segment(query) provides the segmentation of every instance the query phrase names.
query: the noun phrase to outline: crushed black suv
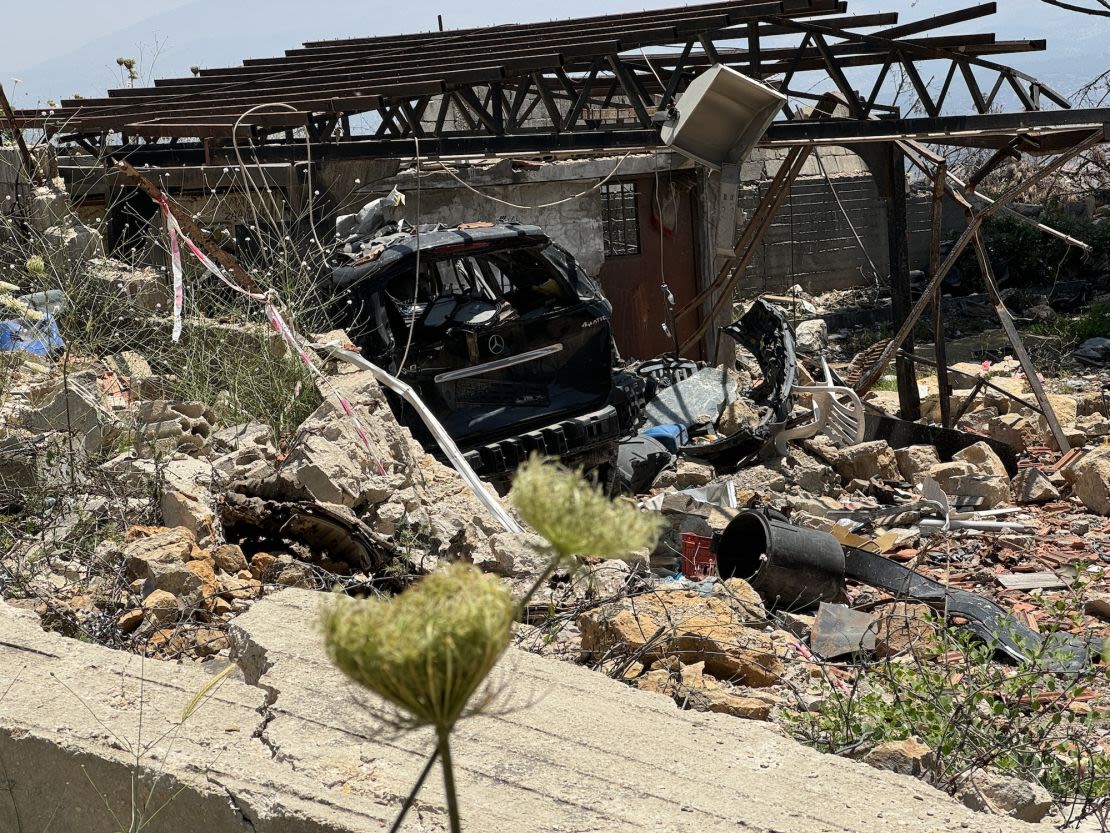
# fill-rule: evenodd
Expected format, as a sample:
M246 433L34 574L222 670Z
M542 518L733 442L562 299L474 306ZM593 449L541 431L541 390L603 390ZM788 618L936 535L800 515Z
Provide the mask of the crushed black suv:
M512 223L422 226L419 231L402 221L377 227L371 235L349 237L333 260L333 283L343 294L347 332L368 359L396 374L413 387L446 428L480 476L499 481L534 451L588 467L612 462L619 439L632 431L639 414L635 393L615 383L610 302L569 253L552 242L539 227ZM415 412L398 398L391 401L399 419L432 451L436 446Z

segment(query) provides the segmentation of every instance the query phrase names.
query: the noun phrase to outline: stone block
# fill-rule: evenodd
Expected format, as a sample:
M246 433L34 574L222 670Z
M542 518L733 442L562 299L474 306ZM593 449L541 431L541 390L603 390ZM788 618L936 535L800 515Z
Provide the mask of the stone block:
M1050 502L1059 499L1060 493L1045 474L1038 468L1027 468L1019 471L1011 482L1012 493L1016 502L1020 504L1037 504Z
M990 770L976 770L958 790L956 797L969 807L978 811L1007 816L1026 822L1035 823L1042 821L1053 807L1052 796L1040 785Z
M988 421L985 433L993 438L1006 444L1018 452L1024 450L1027 444L1027 438L1034 433L1034 427L1027 418L1020 414L1013 413L998 416Z
M899 774L920 777L930 774L936 765L935 755L932 749L915 737L911 737L903 740L884 742L875 747L864 756L864 762L878 769L888 770Z
M825 320L819 318L800 322L796 328L796 346L798 351L811 354L821 354L828 345L828 329Z
M846 447L839 452L834 462L834 467L845 483L858 479L867 481L874 477L886 480L901 480L894 451L885 440L877 440Z
M1010 488L1010 481L1008 477L973 474L952 478L950 482L951 493L946 488L945 493L952 496L979 497L983 498L983 502L978 508L983 510L1009 503L1012 499Z
M904 480L913 484L918 483L931 467L940 464L940 460L936 448L930 445L912 445L904 448L895 450L895 454L898 466Z
M1009 476L1004 464L993 449L985 442L978 442L955 453L951 458L955 461L966 462L973 466L977 473L988 476L1005 477Z
M1110 447L1102 447L1086 455L1070 468L1066 474L1072 481L1074 493L1090 511L1105 516L1110 514Z
M960 461L951 461L930 466L925 475L933 478L944 492L950 495L955 494L954 479L975 474L975 469L971 464Z

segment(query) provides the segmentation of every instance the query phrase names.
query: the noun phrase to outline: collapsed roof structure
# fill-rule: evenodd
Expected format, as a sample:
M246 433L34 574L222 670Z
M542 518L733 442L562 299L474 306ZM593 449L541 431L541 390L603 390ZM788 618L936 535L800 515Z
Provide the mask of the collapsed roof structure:
M281 57L246 60L241 67L198 69L194 77L160 79L151 87L113 89L103 98L66 100L59 109L17 111L16 126L41 129L55 142L82 148L95 156L159 166L222 164L233 161L245 141L257 163L315 163L323 160L577 152L660 147L660 130L691 83L710 68L724 65L779 91L788 101L759 144L790 151L736 240L738 170L722 171L714 249L705 261L696 291L673 315L698 320L681 338L683 351L700 343L712 358L719 329L730 321L733 292L812 149L825 144L852 147L868 164L886 209L891 293L897 334L856 387L864 391L903 347L910 353L913 326L937 295L941 280L967 246L977 250L995 306L1051 425L1051 409L994 285L978 227L1022 190L1020 185L988 204L974 190L982 177L1010 157L1061 154L1024 184L1044 177L1084 150L1105 141L1110 109L1074 109L1063 95L995 57L1046 49L1044 40L1001 41L992 34L934 34L938 30L987 18L998 10L993 1L901 24L897 13L851 14L841 0L735 0L693 6L568 20L389 36L309 42ZM916 301L911 297L906 238L905 167L908 160L934 182L934 213L928 287ZM968 182L953 181L942 159L919 143L991 148L996 152ZM940 203L946 193L967 211L968 228L942 262L940 255ZM920 413L911 355L897 356L902 415L912 419ZM951 422L942 338L937 338L937 365L946 425ZM1056 425L1061 450L1067 444Z
M735 1L535 24L519 24L404 35L309 42L276 58L248 59L239 67L199 69L195 77L160 79L152 86L109 90L105 98L65 100L57 110L17 112L21 127L43 127L53 138L147 162L192 161L224 155L219 145L237 130L259 143L258 155L264 162L303 157L304 148L289 132L306 127L314 143L313 156L401 156L411 153L415 137L428 155L525 151L591 150L658 145L655 114L668 108L699 73L718 62L772 85L794 100L818 100L812 89L836 90L846 103L849 117L819 124L800 122L789 112L766 133L767 145L913 139L1000 147L1019 134L1026 137L1024 149L1043 152L1068 145L1078 128L1105 123L1106 110L1071 110L1066 97L1021 71L996 62L992 57L1046 49L1044 40L1001 41L992 34L929 35L935 30L988 17L998 9L992 2L899 25L897 12L849 15L842 0ZM848 79L851 69L879 68L869 89L856 90ZM897 102L888 80L901 71L907 80L911 99ZM977 115L949 115L951 101L965 92ZM1020 103L1020 112L994 113L1008 93ZM359 130L357 116L371 116L368 130ZM925 79L943 79L938 90ZM899 117L920 110L923 117Z

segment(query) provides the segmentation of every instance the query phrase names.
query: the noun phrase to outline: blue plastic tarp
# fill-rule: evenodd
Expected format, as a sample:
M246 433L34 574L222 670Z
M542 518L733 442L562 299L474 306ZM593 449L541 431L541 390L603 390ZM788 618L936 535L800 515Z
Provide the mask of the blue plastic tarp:
M32 322L25 319L16 319L0 320L0 352L25 352L40 356L48 356L52 351L64 349L65 345L59 334L57 323L53 316L47 315L42 321Z

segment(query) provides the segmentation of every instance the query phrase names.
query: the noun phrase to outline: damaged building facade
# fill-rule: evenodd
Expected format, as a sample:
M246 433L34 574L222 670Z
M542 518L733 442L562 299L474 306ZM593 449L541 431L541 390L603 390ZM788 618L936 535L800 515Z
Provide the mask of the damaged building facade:
M669 351L674 345L660 325L667 317L661 285L665 282L680 305L696 295L712 255L715 211L720 197L720 179L674 151L660 149L606 154L567 155L547 160L533 156L452 160L448 171L430 162L420 172L422 222L455 224L487 219L504 219L537 225L576 257L588 274L598 277L607 296L614 301L614 334L623 356L644 359ZM864 159L848 147L824 147L801 171L782 210L760 244L740 290L743 297L784 293L797 284L812 293L885 284L888 272L887 207ZM414 195L418 178L411 158L378 160L324 160L314 165L315 210L330 217L350 212L396 188ZM234 239L247 238L252 218L242 180L217 166L158 169L157 176L179 202L201 218L205 227L226 230ZM125 179L89 176L88 161L61 158L59 171L73 190L81 215L91 220L116 205L116 229L132 221L136 208L121 196L133 188ZM781 165L786 152L756 148L741 165L737 234ZM252 166L253 175L280 194L291 216L306 216L309 203L303 164ZM911 269L927 267L931 196L916 190L907 199L908 243ZM960 220L955 204L946 200L946 232ZM108 247L126 245L121 231L109 234ZM142 216L154 221L153 205L141 203Z

